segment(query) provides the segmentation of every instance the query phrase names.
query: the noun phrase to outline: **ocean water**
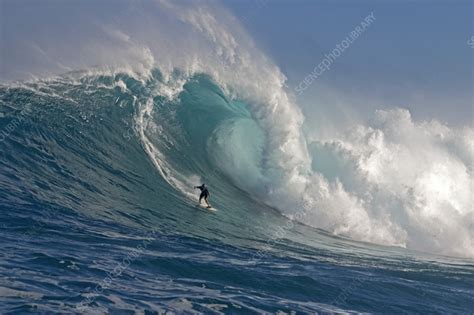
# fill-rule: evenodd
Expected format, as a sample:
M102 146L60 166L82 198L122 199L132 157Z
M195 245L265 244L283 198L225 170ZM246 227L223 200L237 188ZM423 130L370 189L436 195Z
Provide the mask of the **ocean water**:
M407 236L392 241L400 234L376 232L386 226L365 227L367 234L383 236L364 239L354 223L343 216L328 219L323 210L335 208L330 204L313 201L336 191L317 179L320 189L285 202L284 193L294 194L295 182L281 192L281 181L290 181L283 169L290 170L302 161L293 161L283 154L278 160L271 154L293 130L282 127L272 109L257 107L250 97L239 97L204 72L187 75L176 71L164 78L161 69L155 68L145 78L118 71L113 73L87 71L70 73L51 78L4 84L0 85L0 250L0 314L49 314L53 313L118 314L351 314L355 313L396 314L469 314L474 310L474 265L466 246L453 231L426 234L423 228L432 227L421 219L406 225ZM204 182L209 186L214 213L196 206L198 193L191 188ZM313 148L312 154L320 154L322 162L315 168L330 178L336 167L322 169L331 159L321 145ZM336 203L342 212L349 210L339 197ZM288 140L290 153L296 155L299 149ZM452 224L462 236L463 226ZM450 204L442 204L448 212Z

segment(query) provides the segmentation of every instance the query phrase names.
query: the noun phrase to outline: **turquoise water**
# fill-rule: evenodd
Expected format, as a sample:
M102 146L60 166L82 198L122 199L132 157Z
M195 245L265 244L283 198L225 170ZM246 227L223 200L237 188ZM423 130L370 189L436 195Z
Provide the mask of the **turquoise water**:
M474 309L473 292L474 268L471 260L431 255L395 247L387 247L353 241L289 219L263 202L260 168L269 137L257 122L245 101L231 98L209 77L203 74L187 78L183 87L171 97L163 92L161 73L155 69L153 76L142 81L125 74L101 75L74 73L53 79L2 85L0 89L0 221L1 225L0 298L0 314L20 313L156 313L167 311L178 313L310 313L428 313L432 314L469 313ZM209 186L215 213L195 207L198 193L191 188L202 182ZM294 209L296 213L305 214L305 209Z

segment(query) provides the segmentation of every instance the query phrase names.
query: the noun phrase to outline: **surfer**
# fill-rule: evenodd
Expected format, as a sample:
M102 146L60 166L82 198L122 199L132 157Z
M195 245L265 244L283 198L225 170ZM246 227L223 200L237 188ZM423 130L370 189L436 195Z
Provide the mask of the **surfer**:
M197 188L201 190L201 193L199 197L199 204L201 204L201 201L203 197L204 199L207 204L207 208L211 208L211 206L208 201L210 194L205 184L204 183L200 186L194 186L194 190L195 189Z

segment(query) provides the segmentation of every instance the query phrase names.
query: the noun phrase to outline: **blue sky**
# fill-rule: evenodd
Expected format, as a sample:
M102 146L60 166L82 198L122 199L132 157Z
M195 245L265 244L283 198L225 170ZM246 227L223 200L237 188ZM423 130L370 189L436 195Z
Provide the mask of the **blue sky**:
M274 60L288 77L290 86L294 86L310 72L323 58L324 53L331 51L357 25L372 11L377 21L335 61L330 71L325 72L314 84L330 86L342 93L347 92L351 99L359 99L355 103L365 103L368 111L384 106L399 106L409 108L416 119L434 118L452 124L472 124L473 50L467 43L473 34L473 1L302 1L282 1L249 0L225 2L242 22L256 41ZM312 98L319 87L315 86L309 92Z

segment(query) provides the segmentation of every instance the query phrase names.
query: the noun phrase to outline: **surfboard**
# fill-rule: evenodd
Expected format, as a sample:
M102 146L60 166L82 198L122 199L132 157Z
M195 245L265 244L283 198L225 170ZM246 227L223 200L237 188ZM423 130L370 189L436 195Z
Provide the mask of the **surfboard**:
M217 212L217 209L212 207L209 208L208 206L201 204L202 205L198 204L197 203L196 207L202 208L207 210L215 212L216 210Z

